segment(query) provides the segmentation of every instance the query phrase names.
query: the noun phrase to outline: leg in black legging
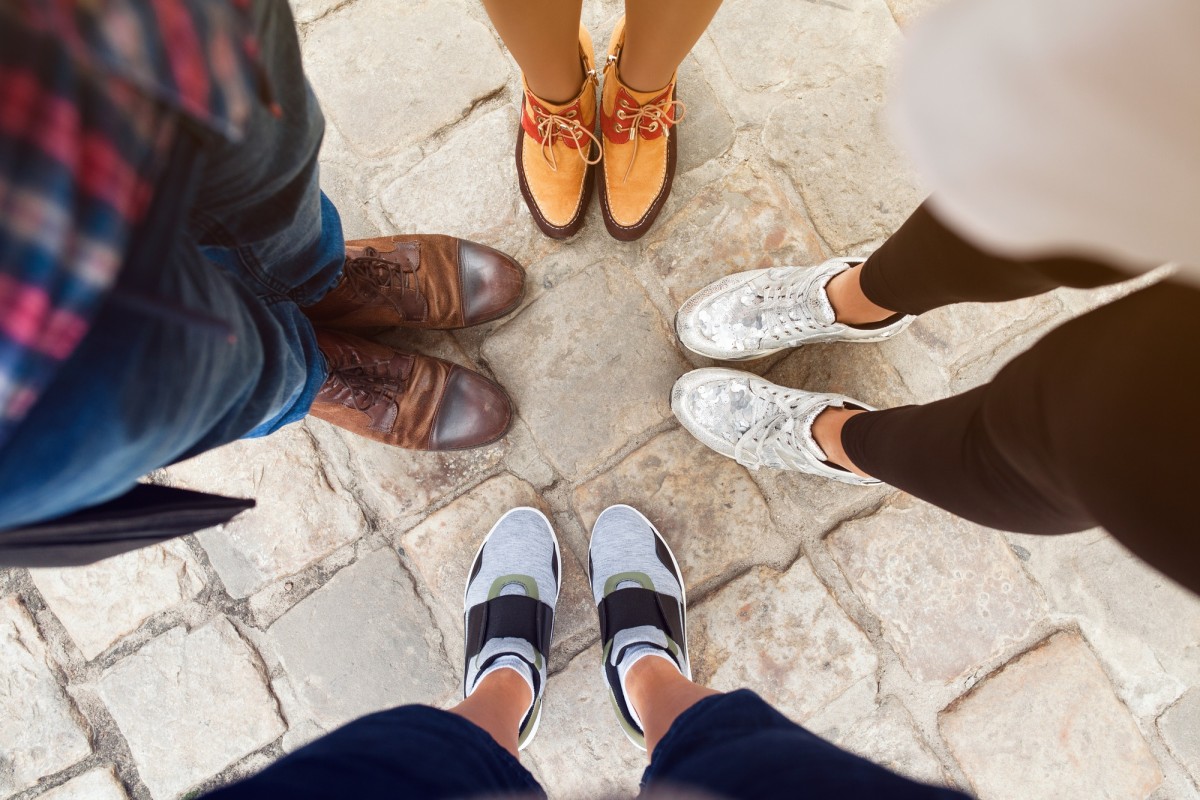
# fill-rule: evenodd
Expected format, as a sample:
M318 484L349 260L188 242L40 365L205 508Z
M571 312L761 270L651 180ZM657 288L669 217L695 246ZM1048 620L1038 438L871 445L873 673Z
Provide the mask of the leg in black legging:
M1200 289L1165 281L1063 324L1005 367L988 385L935 403L861 414L848 420L841 439L848 458L869 474L977 523L1014 531L1052 535L1102 525L1147 562L1192 589L1200 592L1200 523L1192 505L1200 476L1200 407Z
M875 304L895 312L918 314L946 305L962 302L999 302L1037 295L1060 287L1091 288L1128 279L1130 275L1094 261L1068 257L1031 260L1013 260L991 255L968 243L944 225L923 204L910 217L863 265L860 281L863 294Z

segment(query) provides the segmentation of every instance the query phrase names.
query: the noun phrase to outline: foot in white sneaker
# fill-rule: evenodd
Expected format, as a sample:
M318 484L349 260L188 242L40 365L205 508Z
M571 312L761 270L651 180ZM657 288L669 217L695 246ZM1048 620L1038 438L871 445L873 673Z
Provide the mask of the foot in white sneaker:
M702 289L686 301L676 316L676 332L685 347L701 355L720 360L744 360L757 358L807 343L834 341L876 342L889 338L907 327L916 317L903 315L888 324L874 327L857 327L838 322L826 292L829 281L842 272L864 262L864 257L830 259L818 267L781 267L748 271L727 276Z
M881 481L863 477L830 463L812 435L812 425L817 416L830 406L873 411L871 406L838 394L809 392L782 387L749 373L717 368L705 368L686 373L676 383L672 392L672 410L683 426L708 447L752 469L765 467L803 472L857 485L875 485Z

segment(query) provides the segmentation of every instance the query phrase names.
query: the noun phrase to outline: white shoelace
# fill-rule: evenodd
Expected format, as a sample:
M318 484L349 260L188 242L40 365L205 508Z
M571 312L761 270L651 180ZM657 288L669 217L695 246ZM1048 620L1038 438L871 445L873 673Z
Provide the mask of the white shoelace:
M773 386L761 386L747 380L746 387L755 398L751 411L751 417L754 421L734 446L734 458L738 463L751 468L762 466L800 468L811 468L812 462L821 460L806 445L807 431L825 403L821 398L796 394Z

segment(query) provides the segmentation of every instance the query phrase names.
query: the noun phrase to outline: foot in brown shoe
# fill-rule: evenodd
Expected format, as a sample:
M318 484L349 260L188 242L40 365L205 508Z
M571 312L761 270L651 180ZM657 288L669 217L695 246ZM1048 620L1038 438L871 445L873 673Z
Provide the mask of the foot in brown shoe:
M341 281L319 302L302 310L312 321L321 327L347 329L385 327L452 329L472 326L504 316L515 309L523 296L525 270L514 260L494 248L441 234L387 236L346 242L346 260Z
M600 114L601 118L603 156L599 188L604 221L611 236L622 241L637 240L651 228L669 195L677 161L677 133L673 128L683 118L683 104L675 98L676 79L674 75L666 87L654 92L638 92L625 85L620 79L619 62L624 40L624 21L623 17L614 29L605 70Z
M580 57L585 78L578 95L565 104L553 104L535 96L524 81L521 123L517 133L516 160L520 190L534 220L543 234L556 239L565 239L575 234L582 226L590 199L595 165L601 158L601 145L594 133L597 112L596 87L592 41L587 31L580 26Z
M330 373L308 413L366 438L407 449L422 450L456 450L483 446L499 440L507 431L511 423L513 407L503 389L477 373L440 359L409 353L346 334L317 330L317 341Z

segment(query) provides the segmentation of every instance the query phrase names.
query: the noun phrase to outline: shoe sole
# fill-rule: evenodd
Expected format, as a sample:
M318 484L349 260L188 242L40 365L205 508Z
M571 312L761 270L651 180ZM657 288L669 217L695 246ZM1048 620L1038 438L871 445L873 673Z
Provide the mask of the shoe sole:
M508 516L518 511L531 510L537 513L547 525L554 546L555 556L559 566L555 598L555 610L561 593L563 570L560 545L552 524L543 512L533 507L522 506L509 510L494 524L477 549L475 554L471 561L469 570L473 570L475 564L491 537ZM540 725L540 721L542 714L542 709L539 704L535 715L530 732L523 742L519 744L518 751L526 749L535 737ZM470 579L464 585L463 602L464 632L466 625L466 597L469 590ZM547 680L549 676L549 666L547 662ZM551 641L553 638L553 623L551 629ZM547 687L543 686L543 697ZM537 704L538 698L534 698L534 703ZM547 661L550 654L546 654Z
M655 536L661 542L671 559L674 574L680 586L683 630L683 641L680 646L687 654L687 615L687 593L685 581L674 552L655 525L638 510L626 504L615 504L604 511L614 508L623 508L634 512L648 525ZM608 683L608 679L603 662L600 664L602 682L608 686L610 695L614 708L617 708L614 688ZM644 741L640 742L627 731L624 724L620 724L622 731L630 742L643 751L647 750ZM688 680L692 679L690 655L687 659L687 672L685 676ZM596 518L598 523L604 512ZM589 571L589 583L593 580ZM589 557L590 555L590 536L589 538ZM597 523L593 523L593 532ZM619 718L619 722L625 722Z

